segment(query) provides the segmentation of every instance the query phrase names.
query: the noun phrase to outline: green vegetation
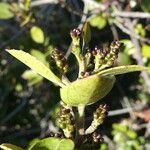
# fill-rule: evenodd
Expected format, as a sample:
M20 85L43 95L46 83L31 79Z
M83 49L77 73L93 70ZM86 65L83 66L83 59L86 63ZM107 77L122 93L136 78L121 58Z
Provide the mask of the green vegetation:
M122 150L148 150L150 146L149 142L150 132L149 134L150 111L149 105L150 87L150 50L149 27L148 20L150 17L149 9L147 5L147 1L112 1L102 0L98 1L94 0L84 1L73 0L63 1L42 1L38 0L32 1L28 0L16 1L0 1L0 29L1 33L0 38L1 43L0 46L0 84L0 148L4 150L20 150L24 149L33 150L105 150L113 149Z

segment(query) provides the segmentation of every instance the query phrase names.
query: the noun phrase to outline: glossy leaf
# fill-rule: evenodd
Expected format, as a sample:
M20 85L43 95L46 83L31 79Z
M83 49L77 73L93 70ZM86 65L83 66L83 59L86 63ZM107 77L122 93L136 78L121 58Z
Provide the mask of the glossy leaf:
M129 138L133 139L137 138L137 136L136 132L132 131L133 130L128 130L126 133Z
M63 85L63 83L61 81L50 69L37 59L28 53L25 52L21 50L16 50L12 49L14 50L7 50L7 52L11 54L13 56L22 62L33 70L37 73L39 74L45 78L51 81L52 82L53 82L62 87Z
M10 11L11 7L8 3L7 3L0 2L0 19L9 19L13 17L15 15Z
M112 68L106 69L104 70L99 72L98 74L101 75L117 75L131 72L140 71L150 71L150 68L142 66L134 65L128 65L126 66L120 66Z
M97 27L99 29L103 29L106 25L107 23L106 18L104 18L101 14L99 15L98 15L90 19L90 25L94 27Z
M91 39L91 34L90 27L88 22L86 22L83 27L83 40L85 45L89 43Z
M42 30L40 30L42 29L36 26L33 26L30 31L31 36L33 40L37 43L41 44L44 43L44 34Z
M31 0L24 0L20 2L20 7L22 10L29 11L30 7Z
M143 45L142 48L142 55L145 57L150 58L150 45Z
M41 140L37 138L30 140L28 144L27 150L31 148Z
M121 66L103 70L98 73L98 76L97 74L86 78L77 80L66 86L60 89L60 93L62 101L63 101L67 104L73 106L85 105L89 105L96 102L101 99L109 93L113 86L115 81L115 79L114 75L122 74L131 72L140 71L150 71L150 68L145 67L136 65L129 65L127 66Z
M118 61L120 66L123 65L131 65L132 63L132 59L131 61L130 55L129 55L125 52L120 52L119 54Z
M31 51L31 55L35 57L39 60L45 64L47 63L45 55L39 50L32 49Z
M138 23L135 27L135 32L139 35L143 37L145 37L146 33L146 32L142 24Z
M120 41L122 42L124 46L123 45L123 50L126 54L131 55L133 55L136 51L136 50L133 44L130 40L126 39L124 39Z
M68 139L64 139L52 137L50 138L48 138L41 140L34 145L30 148L27 150L74 150L74 144L72 140Z
M84 105L88 105L92 104L96 102L108 94L112 88L115 81L115 77L113 76L106 76L92 75L92 76L82 79L77 80L66 86L60 89L60 93L62 101L63 101L67 104L73 106Z
M37 74L35 71L31 70L26 70L22 75L21 77L26 80L28 80L28 86L31 86L42 81L43 79L43 77Z
M0 146L1 149L6 150L24 150L22 148L12 144L6 143L2 144Z

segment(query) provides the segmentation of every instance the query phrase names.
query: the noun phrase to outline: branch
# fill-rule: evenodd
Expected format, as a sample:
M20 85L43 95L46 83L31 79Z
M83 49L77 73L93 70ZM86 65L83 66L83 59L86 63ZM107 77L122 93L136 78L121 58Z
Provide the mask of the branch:
M141 49L140 44L138 40L139 39L137 39L132 36L133 35L135 34L134 27L134 26L130 19L126 19L125 21L126 21L127 26L131 33L130 37L132 42L136 49L136 54L135 58L137 61L138 65L140 65L144 66L144 64L141 54ZM143 73L141 74L145 81L145 83L147 87L147 91L150 95L150 79L149 75L145 72L141 72Z
M129 107L127 108L114 110L108 112L108 116L113 116L125 114L130 113L131 110L132 112L133 108L131 107Z
M113 143L113 139L112 141L108 136L104 135L103 137L105 142L108 144L108 149L115 150L116 150L116 147L114 141Z
M112 110L108 112L108 116L111 116L109 117L114 116L125 114L131 113L129 112L133 111L134 113L134 110L139 110L143 109L143 105L139 106L131 107L129 107L121 109L113 110Z
M56 4L60 1L58 0L38 0L34 1L31 1L31 7L34 7L47 4Z
M150 44L150 39L146 38L142 38L142 37L135 33L133 33L120 22L120 20L116 19L115 19L113 23L123 32L129 35L130 36L131 36L131 33L133 37L142 41L143 42L148 42L146 43Z
M84 4L84 6L85 4L87 8L88 6L88 10L91 11L98 9L99 11L103 11L106 10L107 6L107 5L102 4L93 0L82 0Z
M119 17L132 18L150 18L150 13L142 12L115 12L110 15L113 17Z

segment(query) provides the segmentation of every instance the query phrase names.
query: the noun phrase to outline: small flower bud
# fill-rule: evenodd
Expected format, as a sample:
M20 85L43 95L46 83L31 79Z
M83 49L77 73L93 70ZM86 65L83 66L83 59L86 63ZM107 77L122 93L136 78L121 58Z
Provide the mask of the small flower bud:
M55 48L52 53L52 57L55 61L57 67L60 73L63 74L67 72L68 70L68 66L67 61L64 55L61 51L56 48Z
M72 135L72 131L73 133L75 128L74 124L75 124L74 118L72 114L71 109L63 107L60 109L60 113L59 111L57 120L59 127L63 130L64 134L67 138L70 138Z
M75 37L79 37L81 34L81 30L78 28L76 28L72 30L71 31L70 33L72 38Z
M92 54L94 57L97 53L97 51L95 50L94 51L93 49Z
M113 41L110 45L110 52L115 54L118 55L119 50L122 44L122 43L116 40L117 41Z
M92 134L93 141L97 143L103 141L103 139L101 135L95 132Z

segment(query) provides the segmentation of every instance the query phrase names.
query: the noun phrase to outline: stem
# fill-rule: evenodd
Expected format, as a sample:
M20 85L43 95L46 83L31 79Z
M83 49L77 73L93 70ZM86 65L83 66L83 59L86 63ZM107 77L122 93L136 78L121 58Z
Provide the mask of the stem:
M78 113L76 115L76 135L75 140L78 147L79 147L82 142L82 137L84 134L84 115L85 105L79 105L78 108Z
M99 126L95 126L92 124L86 129L85 133L86 135L89 134L93 133L97 128Z
M81 56L77 56L76 54L76 58L78 62L79 67L79 71L78 75L79 79L81 76L81 72L84 72L85 70L85 62L83 57Z

